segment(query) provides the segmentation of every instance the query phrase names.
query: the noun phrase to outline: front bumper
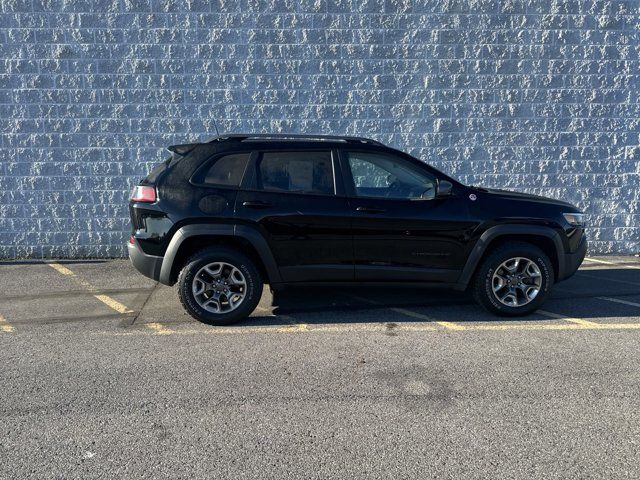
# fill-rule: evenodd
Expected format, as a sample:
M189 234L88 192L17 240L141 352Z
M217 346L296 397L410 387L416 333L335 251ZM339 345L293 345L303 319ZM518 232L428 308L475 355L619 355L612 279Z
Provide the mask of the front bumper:
M145 254L138 245L136 240L133 244L129 242L127 244L130 261L137 270L144 275L154 280L158 281L160 277L160 272L163 260L164 257L149 255Z
M572 276L577 270L582 263L586 255L587 249L587 242L586 237L584 234L579 245L575 252L573 253L564 254L564 264L559 276L558 281L566 279Z

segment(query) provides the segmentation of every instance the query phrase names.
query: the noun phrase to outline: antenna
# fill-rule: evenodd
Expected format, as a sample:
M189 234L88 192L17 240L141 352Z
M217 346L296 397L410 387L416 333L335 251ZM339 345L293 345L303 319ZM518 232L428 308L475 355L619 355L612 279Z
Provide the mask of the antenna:
M216 136L220 136L218 129L216 120L214 118L213 120L214 125L216 132Z

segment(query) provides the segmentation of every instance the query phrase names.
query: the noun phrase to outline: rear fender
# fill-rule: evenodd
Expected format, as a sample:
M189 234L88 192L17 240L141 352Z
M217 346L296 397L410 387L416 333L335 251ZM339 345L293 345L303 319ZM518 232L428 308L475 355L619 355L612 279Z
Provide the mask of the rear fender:
M226 224L193 224L182 227L175 232L166 250L160 271L159 282L166 285L171 285L174 283L171 277L174 261L184 241L191 237L198 236L221 236L242 238L250 242L260 257L267 273L269 283L278 283L282 281L274 258L264 237L255 229L244 225Z

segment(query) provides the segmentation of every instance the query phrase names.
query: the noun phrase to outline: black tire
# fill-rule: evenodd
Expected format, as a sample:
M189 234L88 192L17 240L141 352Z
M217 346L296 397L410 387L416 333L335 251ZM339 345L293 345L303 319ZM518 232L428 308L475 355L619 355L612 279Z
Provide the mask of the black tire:
M472 287L475 300L488 311L497 315L510 317L527 315L535 311L543 304L550 293L554 279L553 267L547 255L537 247L525 242L514 242L504 244L491 251L483 260L476 273ZM527 304L517 307L509 306L502 303L493 292L492 281L495 270L504 262L514 257L522 257L534 262L539 268L542 282L537 296Z
M250 315L258 304L262 295L263 283L259 272L255 265L247 256L236 250L226 247L211 247L199 251L188 259L181 271L178 280L178 292L180 300L186 311L197 320L212 325L229 325L244 319ZM217 313L210 312L199 305L194 296L192 289L194 277L203 266L214 262L225 262L238 268L245 277L246 285L246 291L244 300L236 309L229 312Z

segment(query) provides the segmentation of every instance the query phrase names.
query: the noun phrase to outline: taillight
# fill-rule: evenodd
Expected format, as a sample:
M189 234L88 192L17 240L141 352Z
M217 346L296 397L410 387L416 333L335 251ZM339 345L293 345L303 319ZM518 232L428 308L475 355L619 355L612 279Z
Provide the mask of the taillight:
M139 185L134 187L130 200L136 202L152 203L156 201L156 191L154 187L150 186L143 186Z

